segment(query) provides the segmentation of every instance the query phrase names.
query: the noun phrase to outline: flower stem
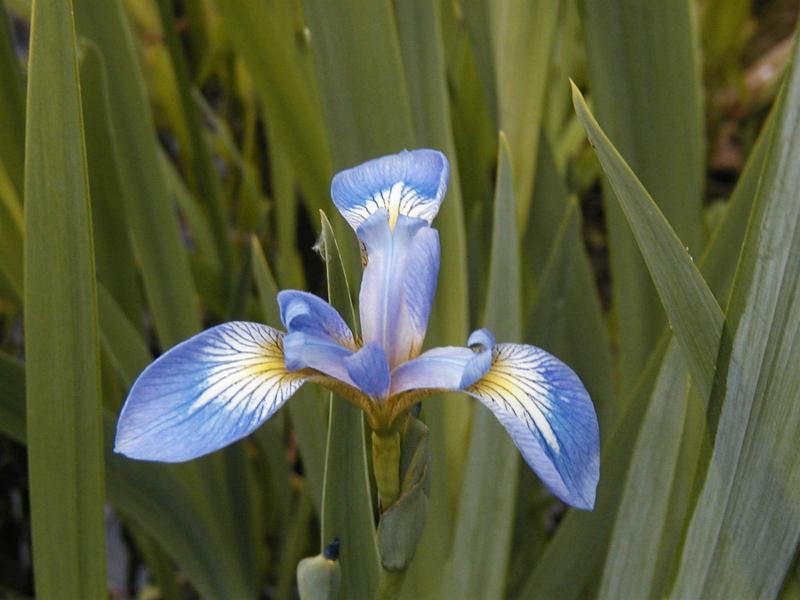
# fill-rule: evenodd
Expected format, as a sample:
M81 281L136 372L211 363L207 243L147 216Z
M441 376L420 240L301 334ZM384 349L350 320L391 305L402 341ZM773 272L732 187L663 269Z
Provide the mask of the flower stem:
M376 596L376 600L395 600L400 594L406 571L392 571L382 568L377 592Z
M400 433L396 432L385 435L381 435L373 431L372 436L372 447L373 467L381 505L381 510L384 511L396 501L400 493Z

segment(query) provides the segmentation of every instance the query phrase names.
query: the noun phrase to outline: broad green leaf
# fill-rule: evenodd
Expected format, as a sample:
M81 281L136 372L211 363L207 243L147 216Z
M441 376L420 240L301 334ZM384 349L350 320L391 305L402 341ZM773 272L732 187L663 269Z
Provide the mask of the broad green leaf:
M705 596L776 597L794 558L800 535L797 507L800 503L800 464L797 459L800 430L800 372L797 368L800 357L800 258L800 204L797 193L800 183L800 49L795 46L792 67L780 98L765 163L748 228L728 310L711 404L720 411L715 446L686 536L677 577L672 590L672 597Z
M161 21L162 31L171 61L177 86L178 98L182 115L191 144L186 150L193 180L199 196L204 202L209 221L214 234L217 248L217 255L225 270L231 269L231 245L228 232L228 221L216 168L211 159L211 155L203 135L203 126L198 108L192 98L189 68L176 29L174 0L157 0L157 5Z
M607 134L650 193L684 245L695 257L702 248L702 203L705 178L703 112L697 37L693 19L694 3L689 0L642 2L638 0L580 0L585 39L589 86L596 113ZM613 191L604 184L604 202L608 230L615 317L620 356L621 388L629 387L637 378L643 356L647 356L661 333L664 322L657 295Z
M323 548L335 538L339 538L341 545L340 559L342 575L340 597L345 598L372 598L377 587L379 560L375 533L363 414L359 409L331 393L322 506L321 544ZM321 212L322 226L321 248L326 265L329 301L355 331L356 320L346 275L332 228L325 214Z
M398 32L408 88L417 145L441 149L448 156L451 171L448 192L434 224L439 233L442 251L438 286L426 339L429 346L462 345L466 339L468 324L468 300L466 243L459 171L452 130L442 39L441 3L429 0L414 0L395 4ZM470 412L460 399L453 394L426 401L424 419L432 427L435 440L431 440L431 469L441 475L433 478L428 500L426 528L404 583L404 595L415 598L438 598L445 563L449 552L451 499L456 497L460 489L464 458L460 443L453 443L448 458L446 440L462 441L468 431Z
M140 264L146 295L161 346L168 348L200 330L200 318L188 261L159 157L153 118L132 38L119 0L96 2L89 0L75 0L75 14L78 31L97 45L105 61L108 88L113 91L108 96L115 152L114 159L119 168L123 203L136 257Z
M110 119L106 67L99 49L92 41L84 40L82 46L83 53L80 70L89 182L91 190L93 231L97 277L132 322L140 328L142 305L139 277L135 265L124 208L120 201L122 191L118 164L115 159L114 140L115 135Z
M318 434L324 425L322 403L319 390L314 386L306 386L300 388L286 406L289 412L299 447L305 473L317 513L321 515L323 481L325 464L325 448L324 439ZM264 322L277 327L280 319L276 297L278 290L258 239L254 235L251 240L253 276L257 289Z
M723 315L715 298L693 261L687 250L646 190L611 143L590 112L577 88L573 86L573 101L578 115L597 154L623 212L629 223L675 334L703 399L708 399L713 381L722 327Z
M560 0L494 0L488 3L489 8L495 67L499 118L499 128L506 132L513 162L514 176L514 188L518 213L518 225L522 228L527 225L542 121L550 57L558 19Z
M518 451L506 432L493 415L481 406L475 406L462 492L454 527L454 540L445 592L447 596L462 598L502 598L509 557L517 479ZM506 139L501 132L491 251L491 264L484 323L502 341L519 340L522 332L519 242L517 230L512 160Z
M725 213L718 227L713 231L699 262L702 273L721 306L725 306L733 281L739 256L747 227L749 217L756 194L775 120L775 107L767 118L749 155L745 166L728 201Z
M690 380L684 357L678 352L670 352L662 365L650 401L632 448L632 459L626 476L616 521L611 537L598 596L602 599L655 597L651 590L656 571L656 557L668 515L669 497L667 483L673 480L677 468L690 389Z
M25 176L25 328L27 388L28 459L35 586L38 598L97 598L105 596L104 486L97 312L89 194L79 86L76 41L71 2L63 0L35 0L33 7L27 105Z

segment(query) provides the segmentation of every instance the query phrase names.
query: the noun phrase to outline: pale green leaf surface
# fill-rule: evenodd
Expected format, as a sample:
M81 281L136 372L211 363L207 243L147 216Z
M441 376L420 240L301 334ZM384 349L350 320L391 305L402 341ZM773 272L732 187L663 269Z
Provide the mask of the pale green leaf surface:
M702 596L721 597L733 595L769 598L776 596L793 561L800 535L800 464L797 459L800 430L800 370L796 369L800 359L800 204L797 193L800 183L800 47L794 47L793 64L780 99L765 162L727 314L726 327L719 358L719 374L712 396L712 406L721 408L714 450L687 534L672 597Z
M607 134L649 191L685 246L696 256L702 248L702 209L705 155L699 53L690 0L643 2L639 0L579 0L585 38L589 86L596 113ZM647 356L661 333L664 321L656 293L625 218L609 187L604 184L604 203L608 228L614 305L619 342L621 383L623 388L632 385L639 373L643 356Z
M549 144L543 134L538 157L533 202L522 246L525 259L523 272L525 329L525 341L538 345L561 359L577 373L587 388L598 412L601 432L606 431L616 421L618 409L612 386L612 359L607 327L598 296L593 272L583 242L580 207L576 199L569 197L554 161Z
M608 139L588 109L579 91L573 86L573 101L578 115L595 150L639 246L670 322L703 399L708 399L714 377L717 354L722 328L722 312L715 298L686 249L643 186Z
M82 42L83 55L80 70L89 182L92 201L92 216L97 277L132 322L140 327L142 304L139 276L135 266L125 212L120 200L122 193L118 164L115 159L114 143L114 131L110 122L108 92L105 63L97 45L85 38Z
M496 79L499 119L499 128L507 134L512 157L514 173L514 188L518 213L518 224L522 229L526 225L531 202L540 133L544 109L545 93L549 72L549 63L558 17L560 0L495 0L488 3L489 8Z
M28 457L34 573L37 598L97 598L105 596L104 484L97 312L89 193L78 75L76 40L71 2L63 0L37 0L33 6L27 105L25 172L25 328L27 389Z
M446 595L465 599L497 598L502 596L509 557L515 493L517 482L518 451L504 429L492 414L481 406L476 406L469 441L463 486L454 528L453 548L449 566L449 576L444 591ZM494 208L495 212L491 250L491 264L484 324L494 332L499 341L518 341L521 334L521 298L519 244L517 229L512 160L505 137L500 134L499 166Z
M652 558L657 555L668 516L669 494L665 493L666 483L672 481L677 467L687 406L689 399L690 379L685 360L677 346L673 344L662 365L651 397L632 450L632 457L623 488L617 517L608 548L598 598L605 599L654 597L651 590L656 572L656 561Z
M136 327L130 321L110 292L100 282L97 289L100 336L103 347L109 354L116 370L121 378L127 390L131 385L152 359L149 349Z
M528 600L543 598L557 598L561 600L575 600L589 596L599 583L607 546L610 540L631 455L631 441L639 430L665 354L678 351L674 338L670 344L664 335L643 369L637 384L623 402L618 422L612 431L601 433L601 476L597 491L597 499L593 511L568 511L534 568L519 597Z
M341 541L340 563L342 569L341 598L372 598L377 588L379 559L375 533L363 414L360 409L331 394L322 506L321 544L323 548L335 538ZM329 300L353 329L356 322L345 271L332 228L324 214L320 212L322 220L322 250L327 272Z
M115 152L114 158L119 168L123 203L135 253L140 265L146 295L158 337L163 348L168 348L200 330L200 317L187 255L181 239L179 228L160 161L152 114L130 31L119 0L96 2L89 0L75 0L76 23L80 34L92 40L99 48L105 61L108 86L113 92L108 95Z
M388 0L357 0L345 3L322 0L302 0L310 33L311 47L333 164L336 170L353 166L368 159L412 147L414 141L411 109L392 7Z
M635 436L649 392L640 390L633 405L630 400L621 405L620 421L610 430L600 430L604 447L609 446L601 464L600 499L593 515L572 511L567 515L526 585L524 598L535 598L556 594L566 600L577 598L587 589L592 589L599 583L606 545L611 537L611 530L619 504L618 495L607 496L606 490L622 489L628 461L631 455L629 440ZM753 191L763 164L764 132L752 154L734 192L728 212L709 242L700 263L701 270L718 298L725 297L736 267L737 252L752 201L749 191ZM705 424L705 413L690 409L691 428L688 421L686 433L690 437L682 448L681 464L695 469L698 457L697 437L702 437ZM687 487L681 495L678 481L673 481L670 513L681 512L670 519L679 519L685 513L691 490L691 473L682 473L682 481ZM660 563L666 562L668 566L656 568L665 571L670 566L676 552L673 532L669 532L670 542L663 540L660 554L669 553L666 558L658 557ZM650 357L647 370L651 383L661 362L663 348ZM664 579L669 578L669 572L658 571L653 591L664 590Z

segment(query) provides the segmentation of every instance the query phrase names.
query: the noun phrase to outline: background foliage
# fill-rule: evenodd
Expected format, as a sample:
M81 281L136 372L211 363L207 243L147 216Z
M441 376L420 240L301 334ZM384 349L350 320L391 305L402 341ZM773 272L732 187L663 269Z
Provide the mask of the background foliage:
M116 414L132 381L155 355L208 325L239 318L279 324L274 296L279 287L307 288L344 306L359 283L358 248L328 198L332 173L376 156L422 145L444 150L453 165L450 189L436 224L442 236L442 270L427 345L463 344L469 330L487 324L504 338L540 345L574 367L595 400L601 424L602 462L597 506L592 513L567 510L536 481L491 415L463 398L429 399L421 412L431 431L432 484L426 529L403 589L403 598L800 598L800 342L800 62L792 42L798 6L791 0L351 0L6 0L0 17L0 595L69 598L129 597L293 598L296 563L338 535L342 540L343 598L367 598L376 585L373 502L361 416L308 386L252 438L188 465L132 462L111 453ZM321 233L327 264L312 249Z

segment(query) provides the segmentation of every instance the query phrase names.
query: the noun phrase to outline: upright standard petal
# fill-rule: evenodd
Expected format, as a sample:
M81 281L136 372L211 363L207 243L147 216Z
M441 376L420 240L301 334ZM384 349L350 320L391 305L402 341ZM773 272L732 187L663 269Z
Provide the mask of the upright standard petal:
M572 370L553 356L536 347L516 344L494 344L494 337L487 330L480 330L470 335L469 348L438 348L426 352L416 359L400 366L392 374L391 395L427 388L441 390L464 390L487 406L507 430L526 461L553 493L567 503L578 508L590 509L594 506L596 488L599 477L599 430L595 410L583 385Z
M214 451L246 436L268 419L307 379L303 374L289 372L285 367L281 332L261 324L242 322L230 322L207 330L172 348L147 367L133 385L119 418L114 450L132 458L166 462L186 461Z
M353 168L342 171L333 178L331 189L332 198L339 211L356 232L368 217L381 209L386 209L392 229L400 215L423 219L430 225L437 213L446 190L449 173L449 164L445 156L440 152L428 149L420 149L374 159Z
M423 342L436 286L439 267L439 234L422 220L399 215L395 229L391 232L386 216L386 210L382 208L366 220L358 229L358 234L366 252L367 262L363 275L359 300L363 340L367 343L374 342L381 345L392 368L418 354Z

